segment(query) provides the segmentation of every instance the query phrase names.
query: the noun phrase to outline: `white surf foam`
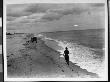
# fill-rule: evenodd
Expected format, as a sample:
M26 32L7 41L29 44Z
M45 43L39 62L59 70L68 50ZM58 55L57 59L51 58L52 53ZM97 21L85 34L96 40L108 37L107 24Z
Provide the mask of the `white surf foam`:
M102 59L98 58L95 59L96 56L97 58L97 56L90 48L82 46L83 45L78 45L75 43L69 43L65 41L65 42L60 41L58 45L61 46L62 46L63 49L58 51L61 52L62 55L63 53L65 49L65 47L69 47L68 48L70 52L69 57L70 55L70 61L74 62L72 63L77 63L77 65L84 69L88 70L90 72L96 73L101 77L103 77L104 73L104 62L100 60ZM64 56L60 56L62 57Z
M71 43L66 41L62 41L46 37L44 37L44 39L53 40L57 42L58 42L58 46L61 46L63 48L61 50L57 50L62 54L63 54L65 49L65 47L69 47L68 48L70 52L69 57L70 57L70 61L74 63L77 63L77 65L84 69L85 69L90 72L96 73L100 76L98 77L103 77L104 75L104 61L103 61L99 58L94 58L98 56L93 52L93 50L92 49L81 45L79 45L76 43ZM63 55L60 56L63 57Z
M0 54L2 54L2 45L0 45Z

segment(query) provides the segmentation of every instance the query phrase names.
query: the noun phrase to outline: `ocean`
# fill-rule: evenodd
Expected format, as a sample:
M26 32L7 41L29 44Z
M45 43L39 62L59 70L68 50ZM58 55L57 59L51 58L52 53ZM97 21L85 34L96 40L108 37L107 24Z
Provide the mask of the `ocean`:
M88 29L86 30L77 30L65 31L49 32L45 32L38 34L38 37L40 37L44 40L46 45L54 49L62 54L64 53L65 47L68 47L70 54L69 53L70 61L72 62L84 69L85 69L90 72L96 73L100 76L98 77L103 77L104 73L104 56L105 58L104 53L105 50L104 45L104 29ZM63 57L63 55L60 56Z

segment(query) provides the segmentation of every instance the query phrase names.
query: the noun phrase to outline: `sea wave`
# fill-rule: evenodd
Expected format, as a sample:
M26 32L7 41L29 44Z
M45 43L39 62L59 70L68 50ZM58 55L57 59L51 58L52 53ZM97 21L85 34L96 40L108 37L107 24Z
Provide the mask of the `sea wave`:
M77 64L79 66L84 69L85 69L90 72L96 73L100 76L98 77L104 77L104 61L102 61L102 59L95 54L92 48L86 47L82 45L78 45L80 44L70 42L64 41L59 40L50 38L48 37L44 37L44 39L53 40L57 42L59 47L60 46L63 47L59 50L56 50L61 53L59 54L63 54L65 49L65 47L69 47L68 48L70 52L69 57L70 57L70 61ZM60 56L63 57L63 55Z
M93 50L90 50L92 49L81 45L79 45L75 43L71 43L64 41L66 42L61 41L63 42L60 41L58 45L61 46L62 46L63 49L62 50L58 50L62 55L63 53L65 49L65 47L69 47L68 48L70 52L69 57L70 55L70 61L74 62L72 63L77 63L77 65L84 69L86 69L90 72L96 73L100 76L98 77L103 77L104 73L104 61L101 60L103 59L101 59L95 54ZM62 57L64 56L60 56Z

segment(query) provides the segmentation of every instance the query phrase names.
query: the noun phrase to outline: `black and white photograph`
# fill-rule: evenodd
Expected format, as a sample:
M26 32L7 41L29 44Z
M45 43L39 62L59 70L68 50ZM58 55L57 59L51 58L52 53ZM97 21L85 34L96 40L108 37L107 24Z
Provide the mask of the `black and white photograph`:
M19 1L13 0L5 0L4 9L5 14L4 19L4 26L3 30L4 38L4 46L3 44L4 52L4 80L7 81L40 81L44 80L47 81L51 80L56 81L89 81L93 80L100 81L107 81L108 75L107 63L108 59L107 42L108 31L107 8L107 0L77 0L79 1L73 0L59 0L61 1L55 0L46 0L48 1L40 0L17 0Z

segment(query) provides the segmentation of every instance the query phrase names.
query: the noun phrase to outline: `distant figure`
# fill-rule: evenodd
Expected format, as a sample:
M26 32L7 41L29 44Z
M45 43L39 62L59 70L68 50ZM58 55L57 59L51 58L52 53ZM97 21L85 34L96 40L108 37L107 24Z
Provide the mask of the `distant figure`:
M69 66L69 54L68 56L69 52L67 47L65 48L66 50L64 52L65 55L64 56L67 63Z
M34 40L37 44L37 37L32 37L31 40L31 42L34 42Z
M13 35L10 33L6 33L6 35Z

